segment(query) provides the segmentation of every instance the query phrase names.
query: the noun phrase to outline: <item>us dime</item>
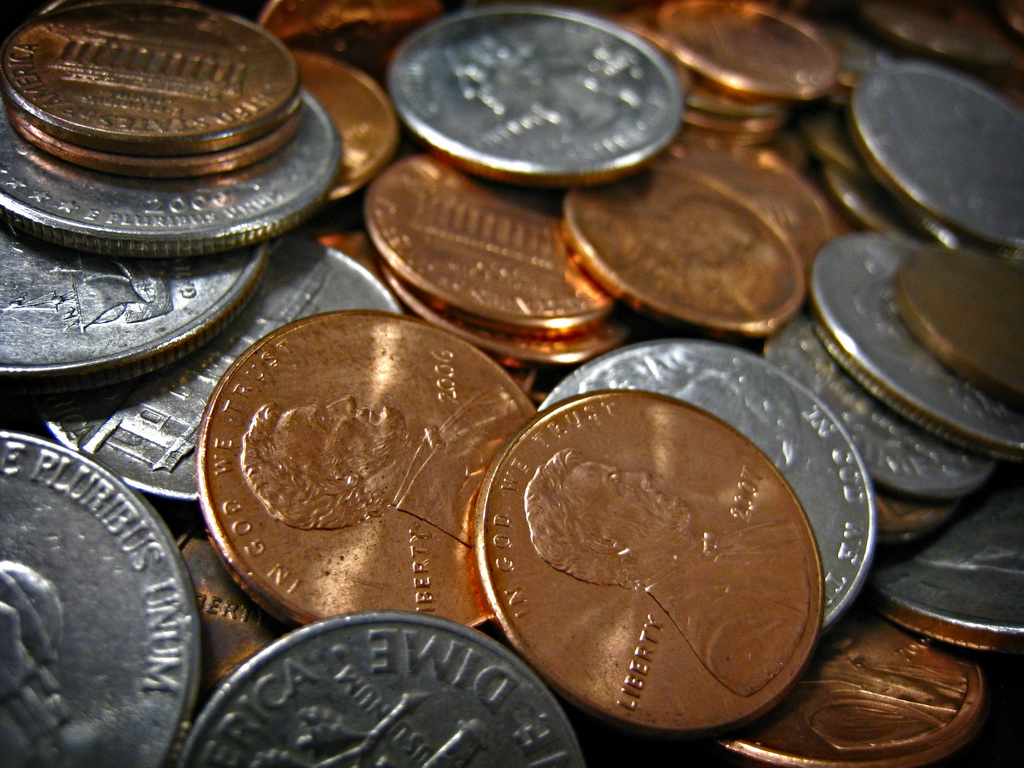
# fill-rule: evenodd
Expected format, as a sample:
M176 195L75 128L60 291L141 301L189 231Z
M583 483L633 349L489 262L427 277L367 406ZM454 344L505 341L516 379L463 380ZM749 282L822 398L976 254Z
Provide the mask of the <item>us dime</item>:
M195 595L180 554L163 522L145 501L97 463L38 437L0 431L0 737L5 765L68 768L85 765L160 768L167 760L194 702L199 670L199 631Z
M667 61L646 42L615 24L592 15L544 5L514 6L472 9L447 16L416 31L396 53L387 82L399 116L416 136L460 165L480 174L515 181L553 184L592 183L625 174L652 157L667 145L678 129L683 103L679 81Z
M197 720L185 747L180 768L235 765L339 766L344 765L438 768L456 766L510 768L541 765L582 767L583 760L569 723L554 696L517 656L481 633L444 620L408 612L367 612L325 619L287 635L250 660L219 687Z
M807 513L821 554L826 600L823 626L830 627L851 604L867 579L876 536L876 512L873 492L861 459L843 425L818 397L757 355L727 345L700 341L663 340L632 345L604 355L578 368L557 385L542 405L542 410L572 396L602 389L631 389L658 392L689 402L714 414L745 435L774 462L793 489Z
M219 377L242 352L262 336L292 320L319 312L343 309L373 309L400 313L400 305L374 275L340 252L294 235L276 242L269 257L267 271L258 292L244 311L207 346L185 358L145 377L97 389L38 397L35 405L52 433L62 444L94 456L136 488L157 495L186 500L197 499L195 476L195 435L207 401Z

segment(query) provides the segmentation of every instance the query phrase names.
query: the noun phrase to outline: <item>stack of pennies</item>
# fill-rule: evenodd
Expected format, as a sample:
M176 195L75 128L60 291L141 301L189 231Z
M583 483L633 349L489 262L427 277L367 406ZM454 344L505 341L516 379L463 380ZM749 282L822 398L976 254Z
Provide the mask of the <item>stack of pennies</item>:
M549 5L468 7L441 16L436 2L252 1L247 13L294 50L299 76L296 136L249 167L170 179L114 174L60 159L9 125L0 139L0 205L21 232L4 230L0 289L0 559L0 658L0 739L16 764L184 766L610 766L626 751L661 763L699 766L1013 765L1024 639L1020 460L1024 457L1018 336L1021 300L1011 206L1020 171L991 161L990 137L1015 148L1016 125L947 64L897 60L865 23L870 3L681 2L586 11ZM890 219L838 221L793 145L797 124L823 177L834 166L869 180ZM210 12L191 2L51 2L39 11L169 19ZM112 113L167 94L138 85L128 57L109 59ZM889 155L897 121L914 121L931 97L957 119L919 121L915 161ZM234 146L175 153L94 148L160 164L258 145L256 130ZM764 73L793 72L813 90L768 91L741 63L755 52ZM828 75L804 67L822 32L849 56ZM161 34L187 53L208 25ZM399 124L429 155L397 149ZM299 223L328 196L317 217L289 236L258 244ZM34 132L93 150L46 124ZM888 125L868 94L892 107ZM854 35L872 51L856 63Z

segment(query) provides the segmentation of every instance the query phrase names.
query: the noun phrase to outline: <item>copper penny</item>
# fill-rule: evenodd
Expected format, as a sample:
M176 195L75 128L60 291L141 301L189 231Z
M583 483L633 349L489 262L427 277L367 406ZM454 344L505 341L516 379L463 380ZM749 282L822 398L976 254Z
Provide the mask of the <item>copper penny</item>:
M650 736L697 737L719 732L751 720L775 705L798 679L814 647L822 614L822 577L814 538L800 503L773 463L744 436L709 413L674 398L637 391L606 391L575 397L540 413L510 441L485 478L477 502L475 538L477 562L489 601L510 643L555 690L586 711L621 728Z
M989 706L988 685L978 663L955 656L868 613L855 611L847 616L824 638L807 672L783 703L759 722L718 743L728 756L744 765L764 765L806 768L913 768L933 764L958 752L977 736L986 720Z
M465 340L491 355L505 366L519 366L525 363L568 365L580 363L616 348L625 342L628 332L624 326L613 321L599 322L568 335L541 335L505 333L499 330L472 324L432 306L430 300L402 281L392 270L383 265L381 270L384 280L398 298L415 314L428 322Z
M672 154L683 159L693 169L725 184L745 199L780 232L800 258L809 273L818 250L827 242L842 232L838 215L820 190L774 149L759 147L736 147L714 150L694 142L682 141L669 148Z
M1024 336L1020 333L1024 323L1024 272L995 257L959 250L935 247L911 250L902 260L895 279L895 300L901 319L914 336L946 366L984 391L1019 410L1024 408Z
M613 301L571 262L560 228L562 195L534 190L528 192L505 185L475 180L426 156L416 155L393 164L369 186L365 203L366 225L381 256L397 274L423 292L472 317L476 323L504 330L553 329L564 331L589 325L610 313Z
M571 190L565 199L565 219L569 235L584 267L605 290L664 321L716 332L765 337L779 327L800 308L805 292L804 265L778 232L745 200L728 188L692 171L684 160L664 155L648 169L626 180L594 188Z
M291 56L280 41L245 19L197 6L154 2L110 2L68 6L27 21L7 38L2 51L3 95L41 131L77 145L114 153L175 156L222 150L251 141L275 129L299 107L298 74Z
M303 86L313 94L327 110L341 137L342 155L338 178L329 193L329 200L341 199L361 188L372 179L391 161L398 147L400 135L398 119L387 95L379 85L365 73L334 58L322 55L300 51L293 51Z
M378 80L382 80L391 54L401 40L418 27L440 16L443 4L438 0L292 0L267 0L258 15L258 23L293 49L315 52L341 60L370 74Z
M890 544L909 542L927 535L947 522L956 511L959 505L959 498L951 501L912 499L876 492L876 504L878 512L878 538L881 543Z
M300 123L300 113L294 113L283 123L270 132L248 143L215 152L169 157L118 154L72 144L41 130L13 105L8 105L7 115L12 126L25 139L46 152L76 165L118 175L147 178L184 178L242 169L268 157L286 144L294 137Z
M242 662L286 632L287 628L264 613L238 585L228 572L213 546L203 531L190 531L179 538L178 543L195 589L200 621L201 659L200 687L205 693Z
M676 0L661 6L657 19L662 32L671 38L676 55L700 74L731 90L766 98L804 100L817 98L836 88L839 69L839 57L832 45L816 26L791 13L752 2L725 3L695 0Z
M226 371L210 398L197 439L197 470L200 501L212 539L243 585L271 614L300 623L357 610L398 609L431 613L467 624L477 624L488 615L475 586L469 532L471 499L493 454L535 411L528 398L494 361L464 341L413 319L387 313L355 311L320 314L293 322L261 338Z
M786 122L788 115L784 112L766 116L738 117L723 115L691 106L683 114L683 120L686 125L701 129L739 137L745 135L752 137L759 142L769 140Z

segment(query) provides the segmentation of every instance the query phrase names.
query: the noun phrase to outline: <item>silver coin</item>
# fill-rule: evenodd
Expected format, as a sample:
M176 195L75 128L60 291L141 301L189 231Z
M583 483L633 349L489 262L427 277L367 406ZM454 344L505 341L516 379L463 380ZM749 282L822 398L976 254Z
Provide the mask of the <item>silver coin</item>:
M512 6L471 9L451 14L416 31L397 51L388 75L389 90L401 118L415 135L470 170L487 175L556 184L602 180L625 174L667 146L679 128L683 105L680 82L665 58L640 37L601 17L553 6Z
M377 278L346 255L310 239L289 235L274 243L260 287L246 309L208 345L177 363L138 379L97 389L36 397L35 404L48 429L62 444L93 456L135 488L157 495L184 500L197 499L194 455L196 432L210 394L225 369L250 345L269 332L300 317L333 310L372 309L401 313L401 306Z
M636 389L666 394L705 409L743 433L773 461L793 489L807 514L821 553L826 603L822 626L829 628L853 602L866 580L875 545L877 516L873 491L860 456L843 426L817 396L757 355L724 344L687 340L661 340L627 346L584 364L556 385L540 408L545 409L569 397L601 389Z
M903 254L916 246L913 242L871 233L852 233L833 240L819 252L812 275L811 296L823 342L834 357L859 383L903 416L946 439L969 448L1011 460L1024 460L1024 415L995 400L943 367L905 328L895 307L893 280Z
M0 431L0 742L5 766L161 768L174 748L195 701L199 667L199 629L195 594L174 540L156 513L143 499L95 462L35 436Z
M378 766L392 768L424 768L548 766L584 766L575 736L555 697L523 662L503 646L479 632L439 618L408 612L368 612L329 618L290 633L252 658L220 685L202 711L186 743L180 764L182 768L209 766Z
M893 493L928 499L954 499L980 487L990 476L995 466L993 460L957 447L906 420L869 393L844 371L822 344L811 320L798 316L767 342L765 349L766 358L815 393L839 416L862 457L874 483Z
M956 229L995 246L1013 249L1024 247L1024 113L973 78L937 64L911 60L877 68L863 76L853 94L851 104L852 130L874 171L892 190Z
M1024 505L1024 482L1005 473L1004 477L964 503L952 525L904 558L878 565L870 580L871 588L881 600L881 612L898 623L935 638L972 648L1024 652L1024 527L1021 516Z
M0 225L0 385L25 391L56 391L101 385L143 374L179 358L195 349L235 315L252 293L265 266L265 247L256 246L198 260L148 260L101 257L29 237L16 238Z
M186 179L147 179L116 176L75 166L42 152L18 136L6 120L0 120L0 213L15 226L46 240L106 255L140 257L181 257L227 250L265 240L296 225L314 211L332 185L340 157L340 142L330 117L315 99L304 93L300 123L294 138L270 158L241 171Z

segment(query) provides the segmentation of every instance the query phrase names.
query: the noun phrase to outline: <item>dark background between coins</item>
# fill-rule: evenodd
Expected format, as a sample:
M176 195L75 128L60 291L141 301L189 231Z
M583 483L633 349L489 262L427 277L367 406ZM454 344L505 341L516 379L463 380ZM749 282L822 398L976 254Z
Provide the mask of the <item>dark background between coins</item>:
M1016 768L1022 764L1020 730L1024 720L1024 656L993 653L976 653L948 648L978 662L986 673L991 691L991 711L987 724L975 743L948 765L960 767ZM731 765L726 760L707 754L704 746L698 743L648 742L626 737L571 710L569 714L575 726L587 763L595 768L637 762L651 764L699 768ZM0 428L28 431L50 438L46 428L32 414L28 401L19 397L0 402ZM154 506L162 512L176 535L191 521L200 519L197 506L150 497ZM0 0L0 37L4 38L41 3L34 0ZM209 0L205 5L255 20L265 0ZM360 209L362 197L358 195L322 212L318 217L337 215L351 221ZM816 5L827 6L832 13L841 12L846 3L833 0L817 3L811 1L789 5L813 9ZM1004 474L1022 471L1020 465L1001 464L999 471ZM455 9L461 4L460 0L441 0L446 8ZM498 629L486 628L489 633L501 640ZM875 554L884 557L891 549L883 548ZM358 6L361 0L350 0L351 5Z

